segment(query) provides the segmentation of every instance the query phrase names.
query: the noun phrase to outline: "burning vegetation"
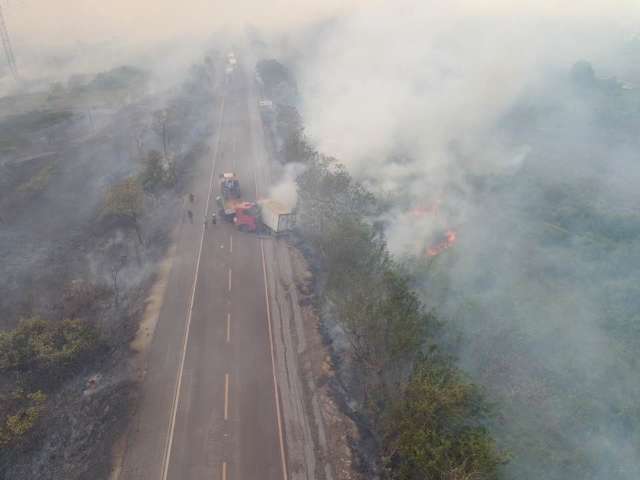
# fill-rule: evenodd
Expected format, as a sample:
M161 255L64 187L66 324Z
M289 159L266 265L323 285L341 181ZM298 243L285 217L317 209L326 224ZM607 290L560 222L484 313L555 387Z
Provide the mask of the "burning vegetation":
M439 255L450 248L456 243L457 239L457 235L456 231L449 229L444 234L444 238L441 238L440 240L428 247L426 253L428 257L434 257Z

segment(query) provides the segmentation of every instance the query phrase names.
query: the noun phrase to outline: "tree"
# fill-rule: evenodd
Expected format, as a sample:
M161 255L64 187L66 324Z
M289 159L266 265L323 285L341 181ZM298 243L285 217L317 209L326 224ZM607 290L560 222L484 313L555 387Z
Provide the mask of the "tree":
M376 213L379 207L374 196L363 187L360 183L353 181L343 165L336 163L334 159L320 156L316 154L307 163L307 168L297 177L298 191L297 220L300 227L309 240L317 246L319 241L323 238L326 232L342 218L360 219Z
M160 152L156 150L151 150L145 159L144 166L139 178L143 188L146 192L153 193L157 192L161 188L167 188L175 185L177 178L173 162L165 162Z
M144 193L139 181L133 177L129 177L123 181L110 187L106 193L103 211L104 216L118 218L134 228L138 237L140 244L143 244L139 221L143 211L144 197Z
M505 462L505 456L500 453L488 432L483 426L489 410L477 387L466 381L459 371L446 359L431 355L421 359L416 366L402 400L394 408L386 423L385 433L386 459L391 478L401 480L415 480L427 478L437 480L492 480L498 478L498 467Z

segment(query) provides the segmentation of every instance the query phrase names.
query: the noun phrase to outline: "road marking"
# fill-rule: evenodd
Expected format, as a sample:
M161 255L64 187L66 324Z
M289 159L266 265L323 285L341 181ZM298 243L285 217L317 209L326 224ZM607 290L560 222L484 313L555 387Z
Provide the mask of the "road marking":
M232 165L234 172L236 169L236 163L237 165L235 152L236 150L236 136L234 136L232 140Z
M224 420L228 420L228 416L229 384L229 373L225 374L225 380L224 401Z
M271 318L270 313L270 306L268 288L265 257L264 252L263 240L259 239L260 245L262 261L263 275L265 290L265 297L267 309L268 332L270 345L270 351L272 367L273 380L278 432L281 460L283 472L283 479L287 480L288 478L283 439L282 424L279 401L279 395L276 376L276 372L274 350Z
M226 462L223 462L222 465L222 480L226 480L227 478L227 466Z
M174 394L171 408L170 419L163 456L162 471L162 480L166 480L168 473L174 432L178 406L180 398L180 392L188 343L190 327L200 264L204 241L205 229L203 224L199 248L197 258L191 297L187 315L185 330L180 361ZM223 96L218 127L218 134L214 154L212 160L212 165L207 199L205 217L208 212L209 204L213 187L213 182L217 156L219 150L226 97Z
M285 453L284 446L282 421L280 409L278 388L276 376L275 358L274 349L269 297L263 240L259 239L261 253L266 306L267 314L268 330L273 380L277 422L281 461L283 476L283 480L288 480L288 476ZM254 170L253 174L256 194L256 199L258 199L258 184L255 171L257 166L255 163L256 152L255 151L253 156L254 162ZM250 120L250 128L252 128L252 139L256 139L255 132ZM256 143L254 140L254 147ZM251 109L250 114L251 117Z
M229 268L228 275L228 291L231 292L232 280L232 270L233 269Z
M233 238L231 234L230 236L230 253L234 252L233 251Z
M231 317L231 313L228 313L227 315L227 319L226 338L226 342L229 343L230 341L230 333Z

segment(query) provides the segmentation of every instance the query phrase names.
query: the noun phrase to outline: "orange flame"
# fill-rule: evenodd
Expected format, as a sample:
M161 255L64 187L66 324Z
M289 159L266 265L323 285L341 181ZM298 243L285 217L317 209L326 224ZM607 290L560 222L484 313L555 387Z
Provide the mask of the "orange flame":
M442 241L432 246L427 249L427 256L432 257L436 256L440 254L454 245L457 239L457 233L453 230L447 230L445 234L445 239Z

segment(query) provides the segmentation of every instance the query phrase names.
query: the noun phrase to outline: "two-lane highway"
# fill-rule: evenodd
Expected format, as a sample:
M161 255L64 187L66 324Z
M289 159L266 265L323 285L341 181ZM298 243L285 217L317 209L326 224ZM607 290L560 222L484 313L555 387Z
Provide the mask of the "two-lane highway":
M256 169L261 146L256 144L255 122L250 121L249 103L256 97L249 92L253 87L245 74L237 70L232 81L227 82L218 113L219 125L208 165L203 164L195 190L199 205L195 212L194 223L185 225L176 246L179 258L174 264L149 357L148 371L143 384L139 410L129 437L121 478L176 479L287 480L287 467L283 426L278 398L264 253L260 239L255 234L244 234L219 219L217 226L211 223L210 214L214 211L220 173L233 170L239 177L244 199L255 200L259 191Z

